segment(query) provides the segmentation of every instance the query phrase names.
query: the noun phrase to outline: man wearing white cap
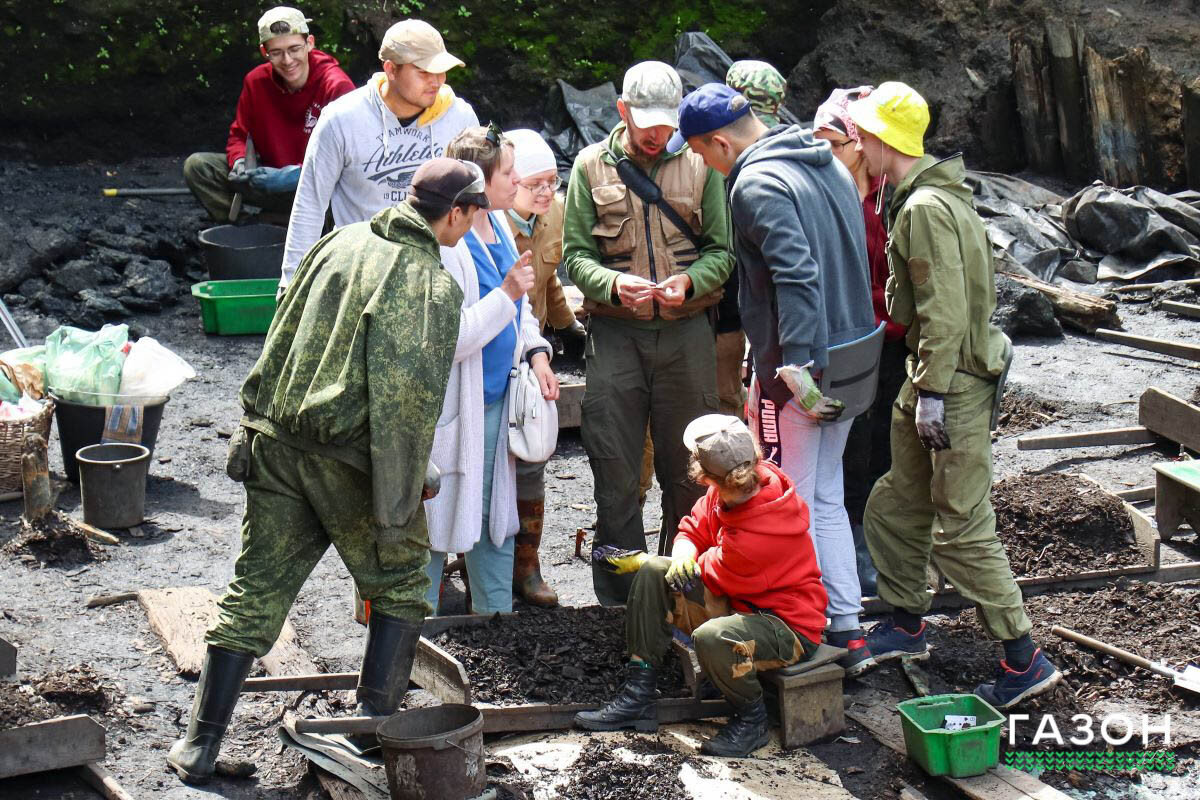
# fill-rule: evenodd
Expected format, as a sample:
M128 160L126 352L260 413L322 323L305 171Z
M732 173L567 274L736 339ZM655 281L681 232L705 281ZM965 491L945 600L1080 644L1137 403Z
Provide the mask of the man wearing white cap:
M593 473L598 516L594 547L611 545L633 550L645 548L644 526L639 501L639 479L647 422L654 445L655 472L663 493L661 546L666 544L699 495L699 488L688 480L683 430L692 419L717 410L714 333L706 311L717 302L733 265L723 179L687 148L667 154L666 143L677 127L682 90L679 75L667 64L648 60L627 70L617 108L622 120L606 140L586 147L575 160L566 199L563 242L566 271L584 296L589 318L586 389L582 407L581 434ZM607 606L624 603L633 578L593 567L593 584L599 601Z
M308 146L288 228L282 271L281 292L288 284L302 257L321 237L327 210L331 210L335 228L368 219L381 210L405 200L416 168L429 159L442 156L449 141L464 128L479 125L475 111L444 82L447 71L464 63L446 50L441 34L424 21L409 19L394 24L385 33L379 52L382 69L366 83L327 108L316 126Z
M214 221L227 221L234 195L240 191L248 203L286 215L291 205L308 140L325 106L355 88L352 82L333 57L317 49L303 12L283 5L264 12L257 24L260 52L267 62L254 68L245 77L224 153L193 153L186 159L183 170L186 183ZM247 142L251 139L256 150L257 164L247 167Z

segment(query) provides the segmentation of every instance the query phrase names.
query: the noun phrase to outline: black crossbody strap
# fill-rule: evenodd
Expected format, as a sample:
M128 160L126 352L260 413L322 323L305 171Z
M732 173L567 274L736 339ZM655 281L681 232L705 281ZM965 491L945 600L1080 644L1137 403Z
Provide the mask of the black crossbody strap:
M657 206L662 213L691 243L699 252L704 247L701 239L666 200L663 196L660 187L639 167L627 157L619 157L609 148L608 153L614 159L617 172L624 184L645 202Z

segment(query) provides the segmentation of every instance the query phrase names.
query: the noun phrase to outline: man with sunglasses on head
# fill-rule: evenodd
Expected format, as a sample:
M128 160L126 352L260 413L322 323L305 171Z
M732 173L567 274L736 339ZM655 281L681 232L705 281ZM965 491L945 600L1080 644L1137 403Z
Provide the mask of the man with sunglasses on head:
M442 156L450 140L464 128L479 125L475 111L445 83L447 71L465 64L447 51L440 33L426 22L410 18L393 24L384 35L379 51L382 71L374 74L366 83L327 108L317 124L307 149L287 233L280 288L282 295L301 259L322 235L327 211L331 211L335 228L371 218L376 212L405 200L415 172L427 160Z
M613 546L631 550L645 550L644 526L639 499L639 479L648 422L653 443L655 472L662 491L661 543L667 544L702 492L687 476L688 451L683 442L683 429L695 418L718 410L714 334L707 312L721 298L721 288L733 267L723 179L690 150L668 153L665 145L678 126L682 87L679 75L666 63L647 60L627 70L617 108L622 120L605 140L586 147L575 160L566 199L563 242L566 271L584 296L590 320L586 347L587 373L580 431L594 477L597 523L593 547ZM606 605L624 604L633 579L593 565L593 585L599 603Z
M245 76L234 120L230 127L225 153L195 152L186 159L183 170L186 183L214 221L227 222L235 194L241 192L246 203L285 215L290 211L306 146L323 109L337 98L353 90L355 86L333 57L317 49L302 11L282 5L268 10L257 22L261 54L268 62L257 66ZM247 140L253 141L257 164L247 165Z

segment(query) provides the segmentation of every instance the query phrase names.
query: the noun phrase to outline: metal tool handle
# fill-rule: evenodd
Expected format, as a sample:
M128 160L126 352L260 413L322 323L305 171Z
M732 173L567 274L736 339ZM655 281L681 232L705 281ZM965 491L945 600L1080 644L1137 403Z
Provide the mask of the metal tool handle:
M355 735L375 735L379 725L387 717L353 717L349 718L335 718L319 719L313 718L297 719L294 726L297 733L309 733Z
M1166 677L1175 678L1176 674L1173 670L1154 663L1143 657L1133 653L1060 626L1053 626L1051 632L1061 637L1072 641L1094 650L1105 653L1125 662L1151 671L1155 673Z

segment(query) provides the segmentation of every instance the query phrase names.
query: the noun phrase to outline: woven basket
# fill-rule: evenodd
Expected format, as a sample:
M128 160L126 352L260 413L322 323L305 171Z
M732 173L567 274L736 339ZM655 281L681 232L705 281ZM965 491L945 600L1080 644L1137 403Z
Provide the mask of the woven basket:
M48 398L43 401L43 409L33 417L20 420L0 420L0 496L15 494L20 497L22 491L22 456L25 433L37 433L49 440L55 404Z

